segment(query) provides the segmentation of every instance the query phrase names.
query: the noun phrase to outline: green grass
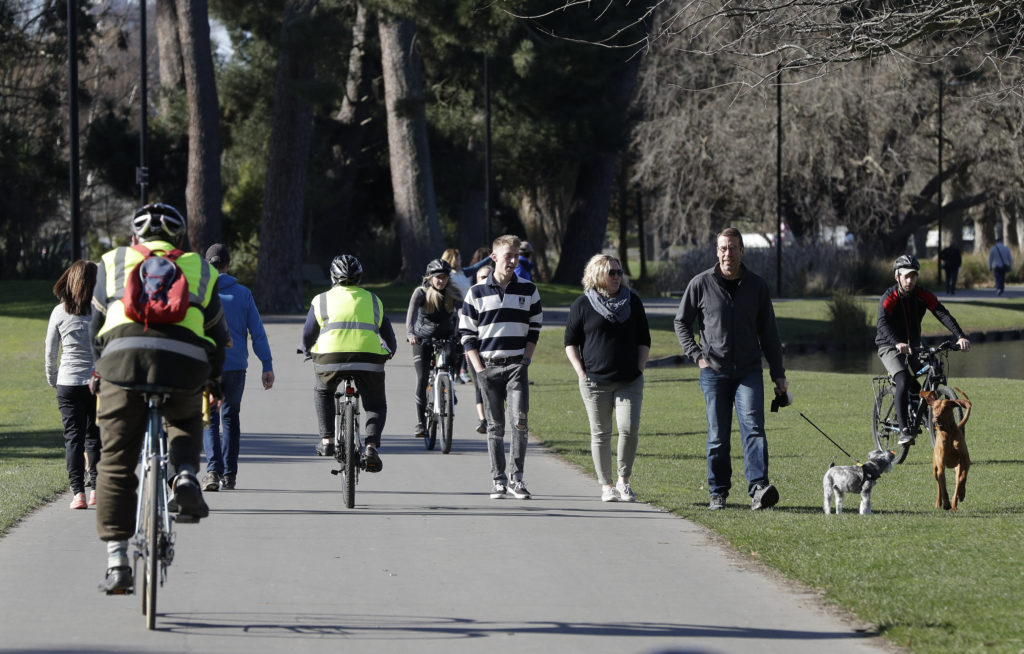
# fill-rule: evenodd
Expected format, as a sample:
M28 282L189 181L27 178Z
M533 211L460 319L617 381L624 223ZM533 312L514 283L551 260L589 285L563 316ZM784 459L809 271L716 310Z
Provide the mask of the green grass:
M767 416L772 480L783 494L778 508L753 514L743 491L742 461L734 460L735 489L726 512L707 512L704 408L694 368L651 368L647 375L640 445L632 483L641 498L703 525L724 537L740 552L822 591L826 600L872 624L884 637L915 652L1020 652L1024 647L1024 500L1020 491L1024 460L1019 440L1020 421L1011 398L1024 396L1024 381L973 378L960 383L975 403L967 434L973 461L965 501L956 515L934 508L936 487L930 473L927 447L916 447L906 463L883 477L873 496L874 516L856 516L856 498L847 499L847 515L825 517L821 509L821 478L830 461L846 465L845 457L798 416L801 410L855 456L863 460L870 447L871 384L864 375L790 372L796 405ZM42 346L48 314L53 305L52 282L0 282L0 338L4 362L0 392L0 534L31 509L67 490L59 415L53 393L43 378ZM593 475L586 415L557 330L546 330L542 336L532 368L531 431L555 451ZM1024 301L951 303L951 309L968 332L1024 326ZM828 332L826 302L799 300L775 304L784 339L819 338ZM653 357L680 353L669 317L653 319ZM412 286L374 287L390 310L404 311ZM579 294L576 288L541 286L546 305L566 304ZM925 330L940 333L943 327L929 318ZM873 314L875 301L863 301Z
M782 492L779 506L772 511L753 513L746 495L741 456L734 456L734 486L726 512L707 511L704 402L697 383L697 367L650 369L647 374L639 450L631 482L640 499L660 506L718 532L739 551L823 592L825 599L873 625L881 635L916 652L983 651L1019 653L1024 647L1024 560L1024 505L1019 487L1024 474L1024 457L1019 446L1019 415L1006 407L1004 398L1024 394L1024 381L972 379L962 385L975 403L967 434L973 463L968 479L966 500L956 514L934 508L937 491L927 446L914 448L906 463L884 476L873 494L873 516L856 516L859 497L847 498L844 516L823 515L821 479L831 460L842 466L851 462L798 415L802 411L860 461L872 447L870 424L872 396L869 380L862 375L792 372L789 377L797 404L767 417L772 480ZM587 419L573 373L556 338L543 339L532 364L531 431L549 447L593 476Z

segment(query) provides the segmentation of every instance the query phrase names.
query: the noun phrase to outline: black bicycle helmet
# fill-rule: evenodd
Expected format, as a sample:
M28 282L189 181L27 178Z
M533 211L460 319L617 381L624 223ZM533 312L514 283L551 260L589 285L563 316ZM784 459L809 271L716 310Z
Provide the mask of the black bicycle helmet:
M441 259L434 259L428 263L425 274L429 277L434 275L438 275L442 274L446 275L450 275L452 269L449 263Z
M360 280L363 270L359 261L354 255L344 254L335 257L332 261L330 269L330 276L333 285L343 284L346 285L358 284Z
M132 219L131 228L134 235L140 239L158 238L163 237L173 240L182 235L187 230L187 221L174 207L161 203L150 203L137 210Z
M915 271L920 271L920 265L916 257L907 254L903 254L896 258L893 264L893 271L895 272L901 269L909 269Z

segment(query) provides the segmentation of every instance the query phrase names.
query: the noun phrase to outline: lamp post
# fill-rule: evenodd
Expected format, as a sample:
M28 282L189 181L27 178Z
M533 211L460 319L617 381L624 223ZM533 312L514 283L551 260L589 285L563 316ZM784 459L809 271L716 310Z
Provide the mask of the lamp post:
M68 64L69 128L69 187L71 222L71 247L72 261L82 259L80 215L80 197L79 136L78 77L77 54L77 0L67 0Z
M489 74L489 57L485 52L483 64L483 72L485 103L485 131L484 154L484 230L485 242L489 246L491 242L491 193L490 188L491 174L490 170L491 166L491 96Z
M777 297L782 298L782 223L783 219L782 196L782 94L781 77L784 66L780 61L777 68L776 89L777 120L776 129L776 183L777 205L777 230L776 237L777 259L776 264Z
M140 124L140 163L136 173L136 181L140 188L140 198L142 206L148 203L147 187L148 183L147 152L148 127L147 116L148 93L147 86L147 25L146 6L147 0L140 0L140 91L141 101Z
M939 77L938 82L938 151L937 155L938 169L937 228L937 275L939 287L942 283L942 267L941 262L942 240L943 194L943 102L945 82L943 77Z

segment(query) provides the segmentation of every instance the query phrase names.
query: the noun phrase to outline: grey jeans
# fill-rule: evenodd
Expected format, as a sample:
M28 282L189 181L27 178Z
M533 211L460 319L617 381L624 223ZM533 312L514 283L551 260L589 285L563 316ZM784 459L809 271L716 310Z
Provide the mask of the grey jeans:
M597 382L587 378L579 381L580 391L590 423L592 456L599 482L603 485L614 485L611 457L612 423L613 408L619 435L617 452L618 476L628 480L631 475L638 443L638 433L645 377L641 375L629 382Z
M527 366L518 361L501 365L487 364L485 370L478 374L477 378L482 394L484 412L487 422L488 448L490 458L492 480L507 484L510 477L512 481L522 481L528 434L529 389ZM510 453L512 460L510 475L506 474L506 461L504 440L506 403L511 427Z

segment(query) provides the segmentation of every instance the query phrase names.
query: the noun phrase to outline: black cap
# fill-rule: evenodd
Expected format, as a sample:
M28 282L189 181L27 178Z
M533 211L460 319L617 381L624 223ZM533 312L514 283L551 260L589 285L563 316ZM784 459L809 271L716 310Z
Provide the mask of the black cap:
M205 258L211 264L218 267L226 265L230 263L230 254L227 246L221 243L217 243L210 246L207 251Z

